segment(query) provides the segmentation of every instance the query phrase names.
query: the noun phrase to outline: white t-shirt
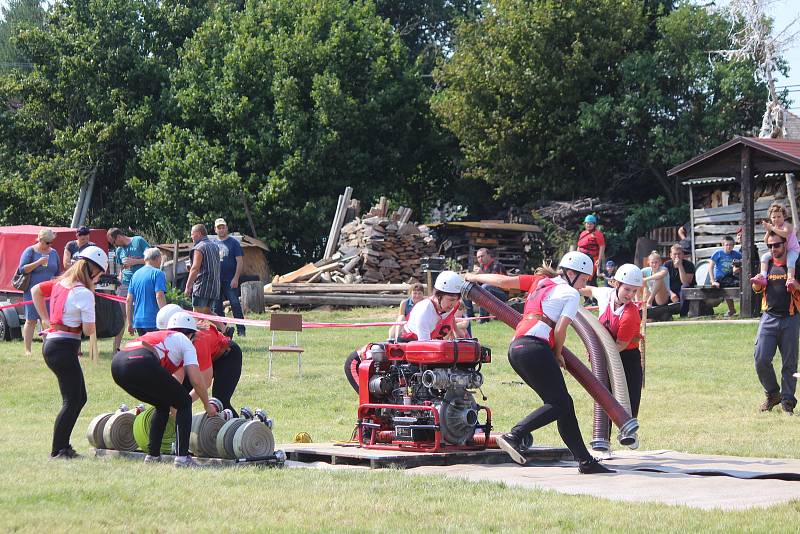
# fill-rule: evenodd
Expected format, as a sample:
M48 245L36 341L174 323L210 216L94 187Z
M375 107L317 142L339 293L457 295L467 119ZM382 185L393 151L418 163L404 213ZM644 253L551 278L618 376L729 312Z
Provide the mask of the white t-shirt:
M160 360L166 357L177 367L182 363L185 365L198 365L198 361L196 351L191 341L183 334L178 331L166 337L163 342L153 346Z
M75 285L69 293L66 299L62 319L62 324L69 327L76 327L80 326L84 323L95 323L95 305L94 294L82 285ZM51 338L67 338L80 339L81 335L68 332L58 331L54 331L47 336ZM58 282L62 287L66 287L62 282Z
M580 295L577 290L570 286L567 281L560 277L551 279L557 284L542 302L542 310L544 314L555 323L563 316L572 319L576 316L580 302ZM533 327L524 334L530 336L545 340L549 339L551 327L542 321L538 321Z
M431 335L439 321L449 315L451 311L440 314L437 312L433 303L430 299L424 299L418 303L413 307L408 320L404 327L405 332L416 334L418 340L422 341L431 340Z
M612 306L611 311L614 315L621 316L624 311L625 307L624 305L620 305L615 309L613 305L616 289L611 287L606 287L593 289L592 293L598 303L598 315L601 316L606 312L608 306Z

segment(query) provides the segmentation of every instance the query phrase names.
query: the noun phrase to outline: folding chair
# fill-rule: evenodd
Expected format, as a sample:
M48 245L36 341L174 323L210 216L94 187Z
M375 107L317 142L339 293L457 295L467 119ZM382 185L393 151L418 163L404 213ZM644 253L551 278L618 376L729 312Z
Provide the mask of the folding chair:
M270 329L272 333L271 343L268 349L269 357L268 378L271 378L272 363L273 353L296 353L298 357L298 375L302 377L302 371L301 369L303 348L299 347L299 334L302 330L302 314L284 314L272 313L270 319ZM276 332L295 332L295 340L294 344L284 345L275 345Z

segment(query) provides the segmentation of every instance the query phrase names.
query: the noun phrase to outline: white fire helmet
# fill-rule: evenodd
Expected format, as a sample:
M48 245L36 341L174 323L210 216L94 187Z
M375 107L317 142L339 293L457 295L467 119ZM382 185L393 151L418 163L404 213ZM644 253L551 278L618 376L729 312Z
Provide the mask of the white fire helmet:
M176 304L168 304L161 308L157 314L156 321L156 325L158 329L163 330L167 329L170 318L176 313L183 311L183 308Z
M463 278L458 274L452 271L443 271L438 275L434 284L434 289L447 293L456 294L460 293L461 289L465 282Z
M75 257L75 259L84 259L94 264L105 272L107 271L108 263L108 256L102 249L96 246L89 246L78 253Z
M168 329L172 330L175 329L185 329L194 331L198 330L197 324L194 318L187 313L182 311L174 314L168 321Z
M643 285L643 276L640 268L633 264L624 264L618 268L614 276L614 280L631 286L640 287Z
M559 262L558 267L568 269L591 276L594 272L593 265L593 260L587 255L583 253L575 251L566 253Z

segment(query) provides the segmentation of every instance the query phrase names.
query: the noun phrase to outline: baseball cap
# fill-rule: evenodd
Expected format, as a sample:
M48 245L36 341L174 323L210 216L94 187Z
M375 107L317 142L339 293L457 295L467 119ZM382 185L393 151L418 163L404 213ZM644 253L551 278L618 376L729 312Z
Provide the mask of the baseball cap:
M90 230L88 227L84 226L80 226L76 231L76 235L88 235L90 234Z
M216 227L222 225L228 226L224 218L217 218L214 223L214 227Z

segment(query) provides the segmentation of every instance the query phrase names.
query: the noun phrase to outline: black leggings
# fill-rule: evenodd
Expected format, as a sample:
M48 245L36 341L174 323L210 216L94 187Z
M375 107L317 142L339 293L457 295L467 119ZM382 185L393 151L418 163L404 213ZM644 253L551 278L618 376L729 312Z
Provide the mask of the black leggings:
M231 399L241 377L243 356L241 349L236 342L231 341L229 351L213 362L213 371L214 377L213 381L212 396L218 399L222 402L224 409L229 409L233 411L234 417L238 417L237 413L231 404Z
M627 386L632 410L631 416L637 418L641 399L642 381L643 374L641 364L641 354L638 348L621 351L620 355L626 377Z
M148 455L159 456L163 436L169 416L170 408L176 407L177 445L177 455L187 456L191 429L191 400L189 395L180 384L160 363L157 357L145 348L129 351L120 351L113 357L111 369L114 381L128 393L137 399L149 403L156 408L149 434Z
M78 358L81 343L79 339L61 338L47 338L44 343L43 350L44 359L48 367L57 377L62 399L62 406L55 420L52 448L53 456L69 445L71 433L82 409L87 401L87 396L84 378Z
M520 438L526 434L557 420L558 431L563 441L578 461L587 461L592 458L583 441L575 413L572 399L567 390L563 375L551 348L545 342L529 336L524 336L512 341L509 350L509 361L516 372L541 398L545 404L518 422L511 430L512 435Z

